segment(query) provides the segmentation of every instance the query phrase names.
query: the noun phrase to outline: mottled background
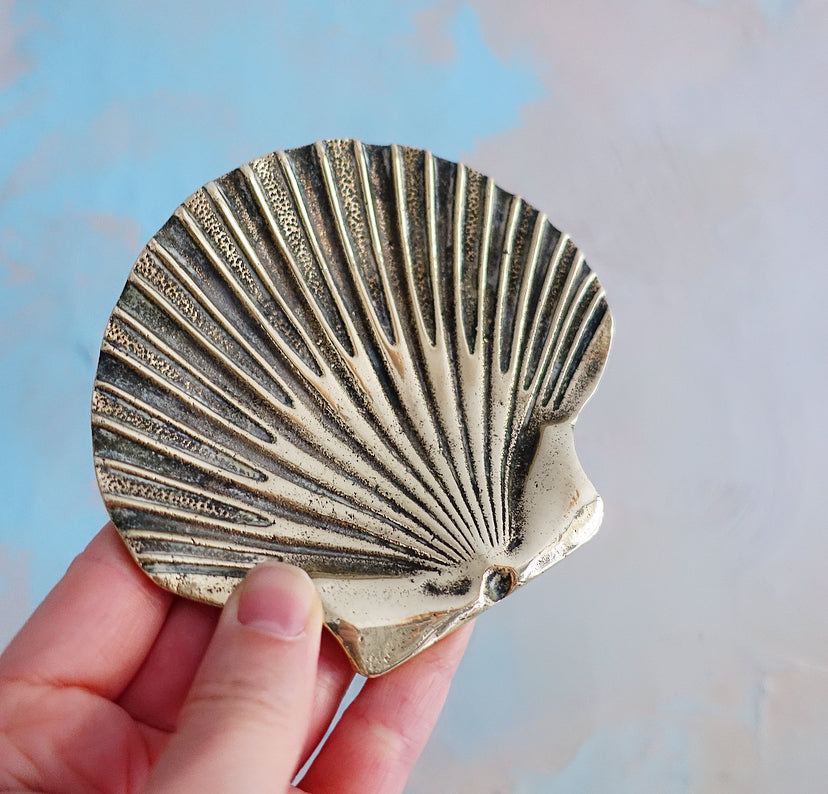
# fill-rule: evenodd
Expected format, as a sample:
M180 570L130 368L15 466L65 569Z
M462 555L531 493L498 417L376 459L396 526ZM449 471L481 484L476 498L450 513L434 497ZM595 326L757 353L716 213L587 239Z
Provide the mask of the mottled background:
M541 208L579 243L607 289L618 332L604 380L575 431L582 462L606 500L605 527L587 547L481 619L443 717L411 781L410 792L551 792L822 792L828 790L828 539L825 516L828 187L828 4L819 0L657 0L373 2L10 2L0 0L0 641L9 638L105 518L91 464L89 404L97 351L109 311L142 244L194 188L259 154L333 136L406 143L473 165Z

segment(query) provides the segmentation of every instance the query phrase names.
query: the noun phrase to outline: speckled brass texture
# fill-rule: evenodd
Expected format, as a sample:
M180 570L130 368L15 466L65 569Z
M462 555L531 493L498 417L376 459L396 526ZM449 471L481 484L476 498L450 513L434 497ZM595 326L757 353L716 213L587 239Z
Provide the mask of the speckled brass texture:
M602 502L576 460L572 425L599 378L610 346L612 324L603 289L574 244L535 209L478 172L417 149L335 140L260 157L200 189L184 202L141 252L105 330L93 395L92 420L96 472L108 512L138 563L159 584L185 597L222 605L249 567L273 558L301 566L314 578L328 625L361 673L376 676L396 666L544 571L594 534L602 518Z

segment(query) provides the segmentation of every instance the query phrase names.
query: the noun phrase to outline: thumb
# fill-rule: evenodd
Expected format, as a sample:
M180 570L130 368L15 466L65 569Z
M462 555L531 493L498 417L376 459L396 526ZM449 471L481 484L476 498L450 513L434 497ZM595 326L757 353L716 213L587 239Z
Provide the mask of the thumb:
M177 730L150 777L145 790L171 792L284 791L291 782L309 725L319 649L322 610L316 590L308 576L300 569L280 564L266 564L250 572L228 600L180 715Z

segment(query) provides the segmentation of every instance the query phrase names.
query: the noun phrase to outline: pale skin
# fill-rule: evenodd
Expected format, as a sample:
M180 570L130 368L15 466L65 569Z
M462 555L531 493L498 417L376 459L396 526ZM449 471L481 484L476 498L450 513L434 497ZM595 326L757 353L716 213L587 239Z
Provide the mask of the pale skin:
M400 792L435 723L471 631L463 628L385 676L367 681L296 788L292 780L325 733L354 675L349 662L332 636L322 629L322 611L315 589L305 573L285 565L264 565L249 574L222 610L177 598L154 585L136 566L110 523L92 541L0 657L0 790L51 792L291 792L361 794Z

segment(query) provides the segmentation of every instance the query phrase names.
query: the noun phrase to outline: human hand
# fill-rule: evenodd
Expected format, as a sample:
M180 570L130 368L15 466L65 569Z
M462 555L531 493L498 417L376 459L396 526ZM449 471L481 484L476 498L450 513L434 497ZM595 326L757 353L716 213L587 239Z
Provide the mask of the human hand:
M110 523L84 550L0 658L0 790L66 792L150 791L215 792L396 792L401 790L436 721L471 629L461 629L385 676L368 680L334 729L297 790L290 783L324 735L353 677L351 666L335 639L322 629L321 605L309 578L297 569L279 565L261 566L244 580L222 611L173 596L154 585L135 564Z

